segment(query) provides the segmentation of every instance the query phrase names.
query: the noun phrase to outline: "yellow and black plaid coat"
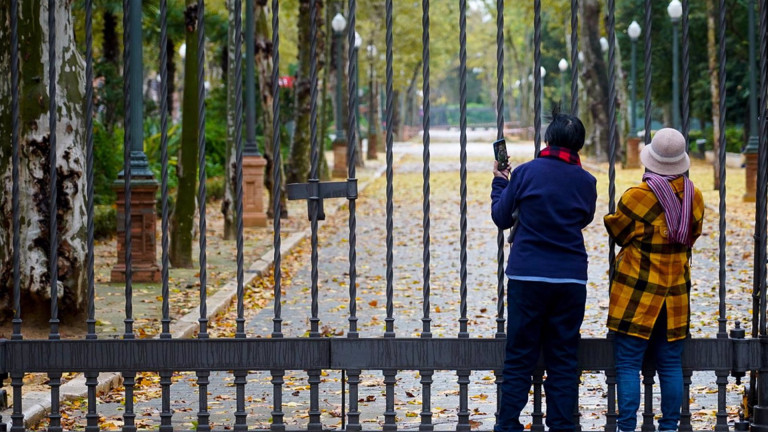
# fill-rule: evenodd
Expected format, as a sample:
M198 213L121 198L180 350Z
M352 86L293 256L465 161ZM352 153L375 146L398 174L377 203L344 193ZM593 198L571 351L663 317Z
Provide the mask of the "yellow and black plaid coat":
M604 222L609 234L622 248L615 260L616 267L611 283L608 327L612 330L645 339L649 339L656 320L665 301L667 305L667 337L669 341L679 340L686 337L690 322L689 302L690 280L690 249L683 245L670 243L667 239L668 231L662 206L647 184L644 182L627 190L622 196L618 204L616 213L604 216ZM701 235L704 209L703 197L699 189L695 187L692 209L691 235L694 241ZM674 190L681 199L683 192L683 177L671 181Z

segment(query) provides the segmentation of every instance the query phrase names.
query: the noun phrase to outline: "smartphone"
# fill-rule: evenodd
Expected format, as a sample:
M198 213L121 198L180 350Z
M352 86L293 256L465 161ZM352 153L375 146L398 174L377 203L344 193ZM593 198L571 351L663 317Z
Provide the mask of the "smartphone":
M508 155L506 147L506 143L504 138L503 138L493 142L493 147L495 159L498 163L498 170L501 171L505 170L508 166Z

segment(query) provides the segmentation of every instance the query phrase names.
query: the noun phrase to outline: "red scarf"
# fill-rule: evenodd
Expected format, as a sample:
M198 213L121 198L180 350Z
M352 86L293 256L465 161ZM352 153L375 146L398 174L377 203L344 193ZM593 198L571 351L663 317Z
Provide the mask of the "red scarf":
M538 157L542 157L549 158L558 159L570 164L581 166L580 159L578 152L564 147L550 146L546 147L540 151Z

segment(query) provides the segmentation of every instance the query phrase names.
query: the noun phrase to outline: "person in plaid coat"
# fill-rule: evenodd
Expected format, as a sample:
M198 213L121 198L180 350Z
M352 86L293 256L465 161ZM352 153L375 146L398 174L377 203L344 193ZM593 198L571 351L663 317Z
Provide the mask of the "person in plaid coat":
M604 223L611 238L622 248L615 260L615 267L611 279L608 327L615 332L614 345L617 377L619 413L617 423L620 432L634 431L637 425L637 411L640 399L640 381L639 374L646 350L654 355L660 382L662 417L659 421L659 431L675 431L678 425L683 394L682 369L681 359L684 340L688 334L690 317L689 296L691 283L690 264L692 245L701 234L704 209L702 194L685 175L691 163L685 151L686 141L680 132L668 128L657 131L650 144L642 150L641 159L646 168L642 183L627 190L620 199L615 213L604 216Z

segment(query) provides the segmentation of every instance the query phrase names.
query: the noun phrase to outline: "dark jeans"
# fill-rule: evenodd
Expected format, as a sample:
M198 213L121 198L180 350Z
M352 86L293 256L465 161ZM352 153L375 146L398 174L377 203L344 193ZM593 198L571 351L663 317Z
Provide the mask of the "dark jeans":
M637 425L637 412L640 401L640 372L646 350L655 359L661 390L661 406L662 416L658 423L658 431L673 431L677 430L683 396L683 384L681 359L684 341L680 340L671 342L667 341L666 327L667 321L666 306L662 308L649 340L620 333L615 334L614 344L617 378L618 414L617 425L619 430L627 432L634 431Z
M534 370L541 352L548 375L544 384L547 408L546 423L551 432L575 430L574 415L578 400L579 373L577 367L577 356L580 337L579 331L584 316L586 296L586 287L582 284L537 282L508 280L508 311L506 352L501 390L500 412L494 430L498 432L521 432L524 428L519 419L520 413L527 403Z

